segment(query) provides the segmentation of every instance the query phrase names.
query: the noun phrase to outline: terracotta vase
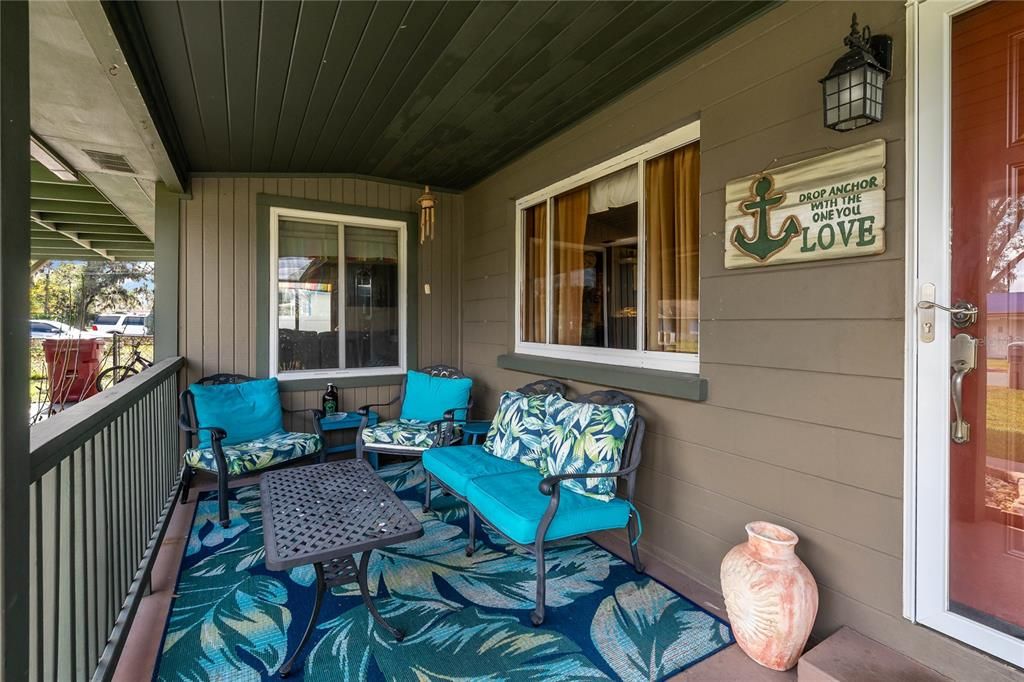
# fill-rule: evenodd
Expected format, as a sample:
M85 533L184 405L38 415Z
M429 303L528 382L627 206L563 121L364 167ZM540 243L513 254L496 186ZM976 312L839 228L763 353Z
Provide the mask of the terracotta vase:
M721 582L730 624L740 648L755 661L768 668L783 671L796 665L812 629L818 606L818 594L816 582L808 569L796 555L794 549L799 539L793 531L771 523L760 521L747 524L748 541L731 549L723 560L721 567Z

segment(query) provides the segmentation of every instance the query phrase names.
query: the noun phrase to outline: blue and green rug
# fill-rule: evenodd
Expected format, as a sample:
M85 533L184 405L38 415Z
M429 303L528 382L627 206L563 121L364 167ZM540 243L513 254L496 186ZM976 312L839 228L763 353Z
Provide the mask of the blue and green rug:
M375 679L400 680L558 680L595 679L654 680L669 677L733 643L727 624L651 578L636 574L631 566L588 540L568 541L548 551L547 621L537 629L529 621L535 589L535 559L486 531L478 532L478 548L472 559L464 555L467 533L465 504L437 493L430 513L421 512L424 475L418 461L385 467L379 472L424 524L423 538L373 552L369 570L370 586L381 614L408 634L397 644L371 620L355 584L338 587L325 598L318 627L290 679L325 681ZM200 495L154 678L160 680L261 680L273 677L301 636L312 608L315 577L311 566L278 573L265 569L258 485L232 490L230 528L222 529L217 522L217 502L211 493Z

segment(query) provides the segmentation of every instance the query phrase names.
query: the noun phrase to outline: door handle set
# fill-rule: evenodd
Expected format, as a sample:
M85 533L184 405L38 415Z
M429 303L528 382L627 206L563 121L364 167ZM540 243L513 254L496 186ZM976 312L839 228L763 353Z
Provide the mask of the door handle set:
M959 333L951 341L951 392L955 416L951 430L951 438L954 443L961 444L967 443L970 438L970 425L963 417L963 379L977 367L977 352L978 340L966 333Z
M967 333L960 332L950 340L950 366L951 370L950 389L955 418L951 426L951 439L954 443L963 444L969 442L971 427L964 417L963 394L963 383L966 376L977 368L977 351L981 341ZM918 336L921 343L932 343L935 339L935 309L949 313L952 326L961 329L971 326L977 322L979 310L977 306L965 301L959 301L948 307L935 302L936 288L932 282L926 282L921 285L920 291L921 299L916 306L919 312Z
M974 324L977 320L978 310L977 306L964 301L959 301L951 307L947 307L930 300L922 300L916 305L920 309L925 310L938 309L950 313L952 324L958 328L965 328Z

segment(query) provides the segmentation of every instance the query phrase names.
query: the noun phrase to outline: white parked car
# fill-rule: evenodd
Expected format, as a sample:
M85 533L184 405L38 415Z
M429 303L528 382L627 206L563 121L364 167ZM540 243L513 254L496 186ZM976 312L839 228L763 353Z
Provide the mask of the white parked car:
M115 332L131 336L143 336L149 334L149 329L146 323L148 313L111 313L97 315L91 327L93 331L108 334Z
M40 339L51 338L64 335L71 335L76 336L89 335L79 329L64 323L51 320L34 319L30 321L31 338L36 339Z

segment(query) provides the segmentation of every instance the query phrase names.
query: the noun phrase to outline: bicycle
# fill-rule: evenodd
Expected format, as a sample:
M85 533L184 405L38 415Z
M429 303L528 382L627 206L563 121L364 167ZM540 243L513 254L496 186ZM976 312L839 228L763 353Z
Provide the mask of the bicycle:
M127 361L123 365L120 361L119 337L124 336L122 332L112 331L114 365L100 373L97 377L95 383L96 390L100 392L140 372L153 366L153 362L143 356L138 345L134 345Z

